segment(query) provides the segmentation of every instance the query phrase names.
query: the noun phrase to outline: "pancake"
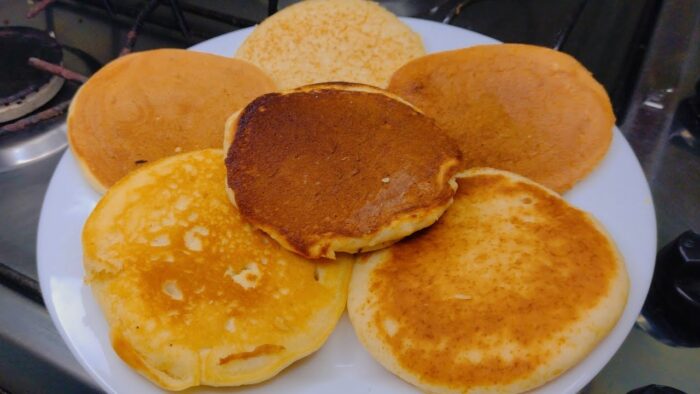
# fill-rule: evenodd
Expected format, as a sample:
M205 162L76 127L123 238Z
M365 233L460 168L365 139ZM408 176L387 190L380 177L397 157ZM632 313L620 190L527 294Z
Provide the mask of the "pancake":
M392 73L406 62L425 54L421 38L394 15L375 3L363 0L308 0L285 8L267 19L257 26L236 52L236 57L256 64L268 73L282 90L319 82L340 81L363 83L381 87L386 86Z
M83 230L84 265L86 278L109 323L112 347L126 364L164 389L179 390L198 385L231 386L260 382L273 376L291 363L317 350L327 339L344 310L351 267L350 258L316 263L292 254L245 222L228 201L223 184L225 177L222 151L209 149L169 157L130 173L107 192L88 219Z
M254 98L275 89L273 82L258 68L245 61L196 52L174 49L162 49L135 53L116 59L98 71L81 87L72 102L67 119L68 137L71 148L92 186L101 193L127 173L145 163L180 152L220 147L221 128L231 112L241 108Z
M459 188L453 204L435 225L387 249L361 256L355 264L351 280L348 307L350 319L360 340L373 357L394 374L425 391L435 393L515 393L535 388L556 377L582 360L613 327L624 309L629 286L624 263L610 237L592 216L570 205L551 191L515 174L489 169L472 169L458 179Z
M479 46L429 55L415 60L405 65L394 74L388 89L420 108L460 144L464 157L464 168L479 167L492 167L517 173L560 192L566 191L592 171L605 155L611 143L614 118L609 98L603 88L582 65L569 55L543 47L515 44Z
M232 201L239 208L241 215L290 250L310 258L334 258L336 252L355 252L380 248L435 222L451 203L456 186L454 180L461 156L457 147L430 119L397 97L371 86L343 83L313 85L280 93L273 93L257 98L227 122L226 141L233 141L227 149L227 180Z

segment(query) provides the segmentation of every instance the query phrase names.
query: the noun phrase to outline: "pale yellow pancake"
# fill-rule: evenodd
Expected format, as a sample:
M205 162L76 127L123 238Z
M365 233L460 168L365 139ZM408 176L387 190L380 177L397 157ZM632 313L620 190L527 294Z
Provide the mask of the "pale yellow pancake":
M242 60L177 49L161 49L134 53L114 60L95 73L80 89L71 103L67 117L68 138L71 149L92 186L99 192L103 192L130 171L146 163L181 152L220 147L222 125L230 113L241 108L258 95L275 90L274 83L257 67Z
M231 386L255 383L272 377L293 362L317 350L331 333L344 309L351 266L349 257L330 261L311 262L289 252L244 221L228 200L224 188L225 173L222 151L212 149L186 153L167 158L130 173L108 191L87 220L83 233L84 263L86 278L106 317L114 350L131 367L164 389L179 390L198 385Z
M592 171L605 155L611 143L614 118L610 101L604 89L581 64L569 55L547 48L529 45L511 44L478 46L433 54L411 61L393 75L388 90L406 99L435 119L438 124L459 143L464 156L464 168L481 167L492 167L517 173L560 192L566 191Z
M336 252L353 253L381 248L434 223L451 203L456 187L454 179L460 164L460 149L430 119L398 97L372 86L344 83L327 83L260 96L228 120L225 133L227 182L234 203L245 218L279 242L286 248L309 258L334 258Z
M537 387L559 375L583 359L614 326L625 307L629 286L625 265L612 240L592 216L575 208L551 191L515 174L489 169L472 169L458 179L459 188L453 204L435 225L384 250L361 256L353 269L348 302L349 315L359 339L376 360L401 378L427 392L440 393L517 393Z
M341 81L363 83L381 87L386 86L392 73L406 62L425 54L421 38L394 15L374 2L362 0L308 0L285 8L267 19L257 26L236 52L236 57L247 60L259 66L269 74L282 90L318 82Z

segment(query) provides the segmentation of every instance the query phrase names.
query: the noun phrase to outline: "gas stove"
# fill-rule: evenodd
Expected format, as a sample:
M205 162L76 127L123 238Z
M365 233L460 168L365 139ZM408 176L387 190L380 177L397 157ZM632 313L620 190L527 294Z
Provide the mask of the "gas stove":
M611 97L618 124L639 157L652 189L657 213L659 245L667 245L659 255L652 292L638 324L608 366L582 391L588 393L624 393L651 384L665 385L690 393L700 390L700 379L695 370L700 363L698 327L691 312L700 307L700 272L700 239L686 230L700 229L700 44L700 3L681 0L629 0L610 2L579 0L389 0L380 3L398 15L430 19L470 29L503 41L545 45L571 54L580 60L605 87ZM29 65L20 59L3 79L29 86L19 97L12 96L9 81L0 87L0 105L25 104L23 109L0 112L0 327L0 392L27 392L62 391L72 392L99 391L96 385L71 356L48 317L38 289L35 255L36 231L43 196L56 163L66 148L65 109L83 79L125 52L164 47L185 48L212 37L256 23L292 1L138 0L46 0L38 2L0 1L0 68L5 66L12 47L3 43L3 31L45 41L34 53L24 47L28 55L51 63Z

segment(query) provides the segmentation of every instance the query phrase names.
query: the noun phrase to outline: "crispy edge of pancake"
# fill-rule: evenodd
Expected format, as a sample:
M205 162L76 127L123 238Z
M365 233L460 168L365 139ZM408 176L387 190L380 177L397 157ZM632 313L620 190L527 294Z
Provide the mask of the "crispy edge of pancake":
M609 96L604 87L585 66L574 57L566 53L554 50L550 48L537 45L508 43L478 45L439 52L430 53L405 63L392 74L387 90L394 91L403 90L406 84L404 80L408 80L402 74L413 68L427 69L426 64L432 63L432 59L436 59L445 56L463 55L469 52L489 50L493 48L502 48L516 54L512 56L517 59L525 51L529 51L528 58L534 58L536 53L538 61L543 64L548 63L553 63L566 70L568 75L579 84L584 86L590 90L596 98L601 107L605 107L604 114L608 119L610 126L605 140L601 145L601 149L595 153L595 159L586 165L580 166L576 175L553 182L547 186L561 194L565 193L589 175L601 165L611 147L615 128L615 116Z
M109 187L100 181L90 167L86 160L79 154L75 147L75 144L73 140L74 136L69 132L67 132L67 138L70 149L84 176L88 183L94 190L100 194L104 194L108 189ZM68 124L70 118L74 116L75 107L72 103L78 100L83 90L83 86L81 86L76 93L73 98L71 105L69 107L66 120L66 124Z
M238 375L234 378L224 382L207 380L207 376L215 375L217 371L213 369L207 370L207 365L219 366L219 357L213 350L205 358L200 355L199 369L193 371L189 379L177 379L166 372L149 364L134 346L129 341L128 337L116 329L119 324L119 317L111 313L110 298L106 289L109 280L103 276L117 273L121 268L108 265L101 261L100 257L91 258L84 251L83 256L83 265L85 272L85 281L89 286L108 324L111 345L120 358L136 372L143 375L164 389L177 391L201 385L216 387L228 387L255 384L271 379L293 363L319 350L331 335L345 310L351 273L352 257L343 255L343 264L347 265L340 278L337 297L329 302L328 311L332 317L321 332L313 336L304 350L293 353L286 352L284 356L256 371ZM114 216L124 207L126 195L117 199L116 204L110 200L111 193L117 193L126 182L133 182L135 188L146 182L150 168L170 162L178 162L182 156L196 154L197 150L166 157L148 163L120 179L97 204L86 221L81 234L81 242L84 246L91 236L86 230L87 224L94 215ZM203 151L217 151L223 156L223 151L216 149L206 149Z
M610 290L590 312L587 318L581 319L566 329L570 341L557 355L538 367L530 376L510 382L466 389L462 387L447 386L425 381L421 377L401 366L388 345L382 341L372 319L377 312L376 305L378 301L370 289L373 271L391 257L391 248L356 257L350 284L348 300L348 314L355 333L364 347L376 361L388 370L405 381L423 390L433 393L518 393L538 387L552 380L578 364L590 354L596 347L613 329L621 317L627 303L629 291L629 280L624 260L610 235L596 218L565 201L568 207L584 213L588 223L605 236L615 254L616 275L610 279ZM556 192L517 174L489 168L473 168L460 173L458 178L493 174L507 176L510 180L523 182L537 186L546 193L563 200Z
M324 258L335 259L335 252L353 253L373 251L384 248L417 231L434 224L453 202L451 197L446 204L426 209L419 209L398 215L389 223L372 233L359 237L350 237L331 234L313 242L306 250L301 250L290 243L288 239L276 227L254 222L255 226L263 230L286 249L293 251L307 258ZM329 89L380 94L396 100L408 106L417 112L424 115L422 111L399 96L379 88L370 85L342 82L325 82L300 87L276 93L280 95ZM230 115L226 122L223 137L224 156L227 157L238 130L238 123L244 108ZM451 160L444 163L440 168L438 175L438 184L446 183L454 195L457 189L456 175L447 180L446 175L451 168L460 164L456 160ZM226 180L226 189L229 199L233 205L237 207L235 192ZM419 216L422 220L415 220Z

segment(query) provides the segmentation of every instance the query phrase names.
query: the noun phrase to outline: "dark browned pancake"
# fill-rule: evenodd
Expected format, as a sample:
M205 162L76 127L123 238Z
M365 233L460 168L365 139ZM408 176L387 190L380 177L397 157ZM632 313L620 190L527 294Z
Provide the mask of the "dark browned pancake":
M451 203L456 186L453 179L459 165L461 155L455 143L438 128L432 120L399 98L379 89L364 85L335 83L309 86L286 92L269 94L259 97L227 123L227 133L236 133L226 158L228 184L234 194L234 201L243 216L269 234L287 248L307 257L334 257L335 252L354 252L382 247L433 223Z

